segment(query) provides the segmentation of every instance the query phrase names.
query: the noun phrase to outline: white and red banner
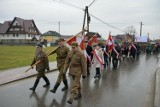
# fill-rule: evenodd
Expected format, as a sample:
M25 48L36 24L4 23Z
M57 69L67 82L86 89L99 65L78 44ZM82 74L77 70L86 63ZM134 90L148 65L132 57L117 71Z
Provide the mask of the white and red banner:
M85 33L87 32L84 31L82 31L76 35L72 37L66 42L66 46L70 48L71 50L71 46L72 42L77 42L80 50L81 50L81 51L85 56L86 58L87 54L86 56L85 43Z
M114 45L114 41L110 33L109 32L108 43L108 52L111 52L112 48L113 50Z
M98 43L97 34L97 33L88 41L88 45L91 46L94 44L92 43L96 43L97 44Z
M79 46L80 46L80 45L84 39L84 33L82 32L80 33L79 34L72 37L66 42L66 46L70 48L71 50L71 46L72 42L77 42Z

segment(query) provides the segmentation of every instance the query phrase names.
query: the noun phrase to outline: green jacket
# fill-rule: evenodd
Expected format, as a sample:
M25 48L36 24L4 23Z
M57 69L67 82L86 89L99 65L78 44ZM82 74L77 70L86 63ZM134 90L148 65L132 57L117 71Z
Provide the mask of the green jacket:
M30 65L32 65L36 62L40 60L43 60L41 62L36 65L36 71L41 72L41 71L45 71L45 69L49 69L49 64L48 57L45 57L44 59L45 53L42 51L38 52L36 52L35 56L32 61L32 64Z
M64 72L67 72L68 66L69 68L69 74L77 76L82 76L80 75L86 76L87 70L87 65L86 60L84 54L83 54L79 51L74 52L72 51L70 52L69 52L68 56L67 56L64 67Z
M50 54L52 54L56 53L57 57L57 67L61 67L64 63L67 56L70 51L68 47L66 46L62 46L60 47L53 52Z

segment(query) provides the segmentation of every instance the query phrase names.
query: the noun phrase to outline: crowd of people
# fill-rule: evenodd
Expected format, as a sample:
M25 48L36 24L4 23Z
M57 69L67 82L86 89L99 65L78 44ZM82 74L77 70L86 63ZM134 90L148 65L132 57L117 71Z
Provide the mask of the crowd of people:
M118 62L124 61L124 60L132 58L133 59L139 58L139 56L143 48L139 44L135 43L124 43L121 45L117 44L119 43L114 43L114 44L110 51L109 48L110 47L107 42L101 43L96 43L92 44L92 46L88 44L88 41L85 41L86 53L86 55L81 52L78 47L79 47L77 42L72 42L71 47L71 51L65 44L65 39L61 38L57 40L59 47L51 53L49 54L56 54L57 56L57 67L59 72L57 78L57 80L53 88L50 92L55 93L62 81L63 81L64 85L63 89L62 87L62 91L68 90L68 84L66 76L66 72L67 72L69 68L69 74L72 78L72 83L69 100L68 98L67 102L72 105L73 100L77 100L77 99L81 98L82 94L81 93L81 85L80 81L81 77L84 79L88 76L90 76L90 69L91 65L94 65L95 69L95 74L94 78L96 79L100 79L101 77L101 73L100 71L104 69L112 62L113 69L116 70L117 68ZM46 87L50 85L50 83L48 79L45 75L45 70L49 70L48 59L42 49L42 45L38 44L36 50L35 56L33 59L31 66L37 61L40 60L42 61L36 65L36 70L38 73L37 77L33 86L30 90L35 91L40 79L43 78L46 83L43 87Z

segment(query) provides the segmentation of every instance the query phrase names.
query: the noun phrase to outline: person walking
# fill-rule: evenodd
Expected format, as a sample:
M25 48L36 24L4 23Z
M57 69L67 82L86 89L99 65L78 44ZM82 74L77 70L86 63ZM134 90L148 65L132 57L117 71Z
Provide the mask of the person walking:
M113 69L117 69L118 61L119 57L120 49L117 43L115 43L113 49L112 50L112 54L111 52L112 59Z
M104 54L102 50L102 48L100 48L101 44L99 43L92 46L94 47L93 54L93 63L96 70L96 74L95 74L94 78L100 78L101 77L100 68L103 67L104 62L104 58L103 54Z
M85 78L87 75L87 65L86 60L84 54L81 53L78 49L78 44L77 42L73 42L71 45L72 47L72 51L70 52L69 53L67 57L64 65L64 69L63 74L65 75L67 71L67 70L69 66L69 73L71 76L73 80L72 82L71 91L70 97L68 101L66 101L70 104L72 104L72 103L74 99L78 99L81 98L82 94L81 93L81 85L80 80L82 75L82 78Z
M65 47L65 40L63 38L59 38L57 41L59 46L60 47L51 53L52 54L56 53L57 57L57 67L59 71L58 77L56 83L53 88L54 89L50 90L50 92L55 93L56 93L56 91L60 84L63 79L64 87L63 86L62 91L64 91L68 89L68 83L66 77L66 75L63 75L64 64L68 53L69 53L70 50L69 49L66 45Z
M31 65L31 66L38 61L41 60L41 62L36 65L36 71L38 72L37 77L34 84L32 88L29 89L35 91L36 88L39 82L39 81L41 78L42 77L46 83L43 87L46 87L50 85L50 83L48 79L45 75L45 71L46 69L49 70L49 64L48 59L49 58L45 57L45 52L42 51L42 45L40 44L38 44L36 50L35 57L34 57L32 62Z
M91 46L88 45L88 41L85 41L86 50L87 58L87 76L91 75L90 74L91 61L93 57L92 51L93 51Z

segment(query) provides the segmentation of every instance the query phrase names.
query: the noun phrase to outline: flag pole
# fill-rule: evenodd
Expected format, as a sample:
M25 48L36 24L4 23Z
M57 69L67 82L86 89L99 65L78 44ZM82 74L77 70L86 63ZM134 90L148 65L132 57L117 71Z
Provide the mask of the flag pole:
M30 67L24 72L27 72L31 69L36 65L42 61L43 60L38 60L38 61L34 63L31 67ZM57 47L57 48L51 51L44 56L44 58L48 57L50 55L52 55L50 54L57 50L60 46ZM65 43L72 39L74 37L80 34L81 33L82 33L86 30L84 29L78 33L74 36L65 41Z

